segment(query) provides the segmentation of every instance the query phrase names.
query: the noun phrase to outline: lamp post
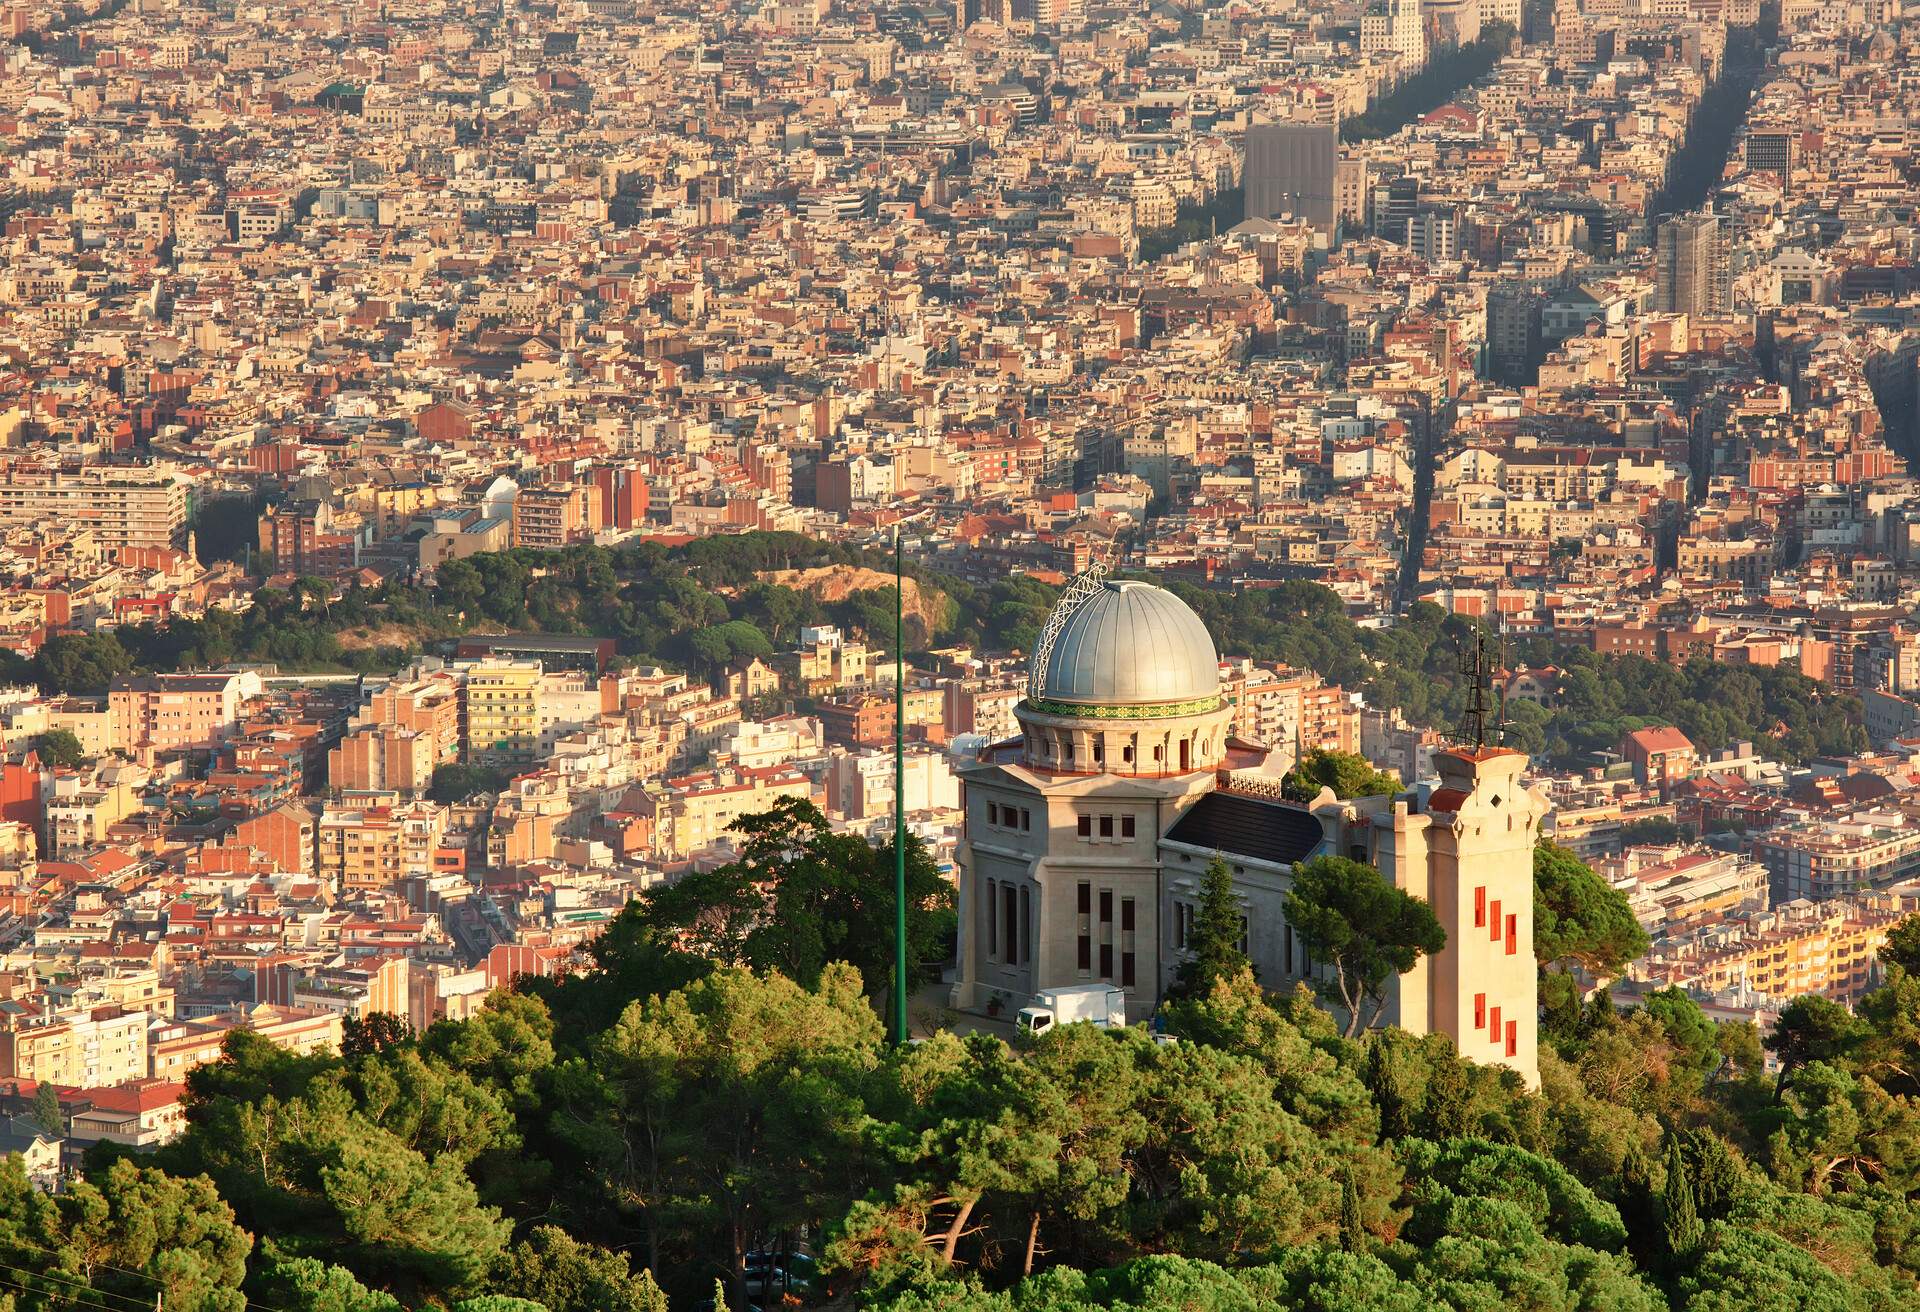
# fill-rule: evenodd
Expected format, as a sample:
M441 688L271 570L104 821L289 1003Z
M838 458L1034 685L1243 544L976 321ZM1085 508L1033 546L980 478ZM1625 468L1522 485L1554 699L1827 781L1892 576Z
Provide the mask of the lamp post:
M895 850L895 955L891 1026L893 1042L897 1045L906 1044L908 1037L908 1006L906 916L906 834L904 800L904 596L900 524L894 523L894 555L896 594L896 659L894 844Z

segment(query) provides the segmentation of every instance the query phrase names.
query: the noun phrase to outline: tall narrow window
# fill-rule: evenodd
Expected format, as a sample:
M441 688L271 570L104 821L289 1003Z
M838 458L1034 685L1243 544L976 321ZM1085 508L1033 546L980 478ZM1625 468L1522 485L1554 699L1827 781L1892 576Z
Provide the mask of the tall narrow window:
M1101 815L1099 819L1099 836L1104 839L1111 839L1114 834L1114 817L1110 815Z
M1136 958L1134 948L1134 940L1136 917L1136 904L1133 898L1122 898L1121 903L1121 985L1131 988L1135 983Z
M1484 992L1474 994L1474 1028L1478 1030L1484 1028L1486 1024L1486 996Z
M1003 912L1004 959L1007 964L1019 965L1017 915L1018 909L1017 892L1013 884L1002 884Z
M988 955L990 960L997 960L999 951L998 934L998 916L999 912L998 881L990 879L987 882L987 895L986 902L987 914L986 921Z
M1099 918L1103 925L1112 923L1113 918L1113 890L1102 888L1099 893Z
M1517 915L1509 913L1505 919L1505 955L1517 955Z
M1491 902L1489 915L1491 927L1490 941L1499 942L1501 935L1501 903L1498 899Z
M1080 882L1077 887L1077 969L1083 973L1090 973L1092 962L1091 911L1091 884L1086 882Z
M1023 885L1020 891L1020 920L1021 924L1019 940L1020 957L1022 964L1030 962L1033 931L1031 895L1031 889Z
M1477 886L1474 891L1474 918L1473 923L1475 927L1482 928L1486 927L1487 906L1486 890L1484 886Z
M1283 931L1283 963L1284 973L1291 977L1294 973L1294 937L1292 929L1289 925Z
M1120 817L1121 829L1121 837L1129 839L1134 838L1136 834L1136 824L1135 817L1131 814Z
M1490 1010L1490 1021L1489 1026L1490 1036L1493 1041L1498 1042L1501 1034L1501 1019L1502 1009L1498 1006L1493 1006Z
M1505 1041L1505 1055L1510 1058L1517 1056L1517 1022L1507 1021L1504 1033Z

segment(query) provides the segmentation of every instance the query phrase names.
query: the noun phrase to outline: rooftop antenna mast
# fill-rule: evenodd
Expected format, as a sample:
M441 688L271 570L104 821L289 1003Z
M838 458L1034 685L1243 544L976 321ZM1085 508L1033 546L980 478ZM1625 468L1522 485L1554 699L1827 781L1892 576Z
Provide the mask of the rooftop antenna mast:
M1506 734L1508 721L1507 714L1507 690L1510 680L1507 659L1505 624L1503 618L1501 625L1499 647L1499 662L1497 672L1500 682L1497 692L1497 710L1496 733L1499 742L1504 745L1507 741Z
M1462 655L1461 676L1467 681L1469 701L1463 716L1459 737L1477 751L1486 747L1489 721L1495 719L1495 712L1490 704L1492 671L1485 633L1477 631Z
M894 1045L905 1045L909 1038L906 924L906 842L904 769L905 765L904 740L905 721L904 698L904 606L901 526L897 517L893 526L894 569L896 602L895 639L894 842L895 878L894 975L891 1002L890 1032Z

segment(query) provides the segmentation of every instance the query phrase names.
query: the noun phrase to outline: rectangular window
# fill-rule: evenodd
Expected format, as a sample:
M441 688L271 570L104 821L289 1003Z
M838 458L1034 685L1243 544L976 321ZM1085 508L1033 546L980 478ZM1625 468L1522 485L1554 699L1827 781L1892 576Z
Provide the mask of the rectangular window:
M1018 912L1017 893L1013 884L1002 884L1003 914L1004 959L1007 964L1019 965L1018 948Z
M1114 834L1113 819L1112 815L1101 815L1099 819L1099 836L1104 839L1111 839Z
M998 881L990 879L987 882L987 942L989 959L998 959Z
M1101 943L1100 948L1100 968L1099 973L1102 978L1108 979L1112 978L1114 972L1113 953L1113 947L1111 943Z
M1289 926L1283 930L1283 939L1284 973L1290 976L1294 975L1294 951L1293 932Z
M1517 914L1508 914L1505 919L1505 955L1517 955Z
M1486 996L1483 992L1474 994L1474 1028L1478 1030L1484 1028L1486 1024Z
M1490 1010L1490 1020L1489 1029L1492 1040L1498 1043L1501 1032L1501 1007L1493 1006Z
M1019 945L1020 959L1022 963L1030 962L1033 931L1030 887L1022 886L1020 892L1020 924Z
M1092 898L1091 884L1087 882L1079 882L1076 891L1076 923L1077 929L1076 962L1078 971L1084 974L1091 972L1092 956L1091 920Z
M1121 928L1123 932L1131 933L1135 931L1135 910L1136 904L1133 898L1122 898L1121 903Z
M1090 816L1082 815L1077 818L1077 833L1080 838L1089 838L1092 834L1092 820Z
M1493 900L1490 905L1491 941L1498 942L1501 936L1501 904L1500 900Z
M1240 934L1237 946L1239 952L1244 956L1250 956L1250 929L1248 917L1243 914L1240 918Z
M1030 811L1026 808L1020 808L1020 829L1024 832L1029 832L1031 828L1030 819Z
M1474 896L1474 918L1473 923L1476 928L1486 927L1487 905L1486 890L1484 886L1475 887Z
M1504 1033L1505 1041L1505 1055L1510 1058L1517 1057L1517 1022L1507 1021Z
M1110 924L1113 919L1113 895L1112 890L1102 888L1099 894L1099 920L1104 924Z
M1121 837L1130 839L1136 836L1135 817L1131 815L1123 815L1121 819Z
M1136 957L1133 951L1123 951L1121 955L1121 983L1123 987L1133 987L1136 982Z

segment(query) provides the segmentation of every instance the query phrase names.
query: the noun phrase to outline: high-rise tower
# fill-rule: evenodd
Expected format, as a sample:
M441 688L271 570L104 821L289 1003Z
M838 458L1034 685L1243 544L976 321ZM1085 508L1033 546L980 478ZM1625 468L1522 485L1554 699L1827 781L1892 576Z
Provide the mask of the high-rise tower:
M1657 235L1656 260L1657 308L1662 312L1707 317L1725 314L1731 307L1730 261L1725 231L1718 215L1708 212L1677 216L1660 225Z

